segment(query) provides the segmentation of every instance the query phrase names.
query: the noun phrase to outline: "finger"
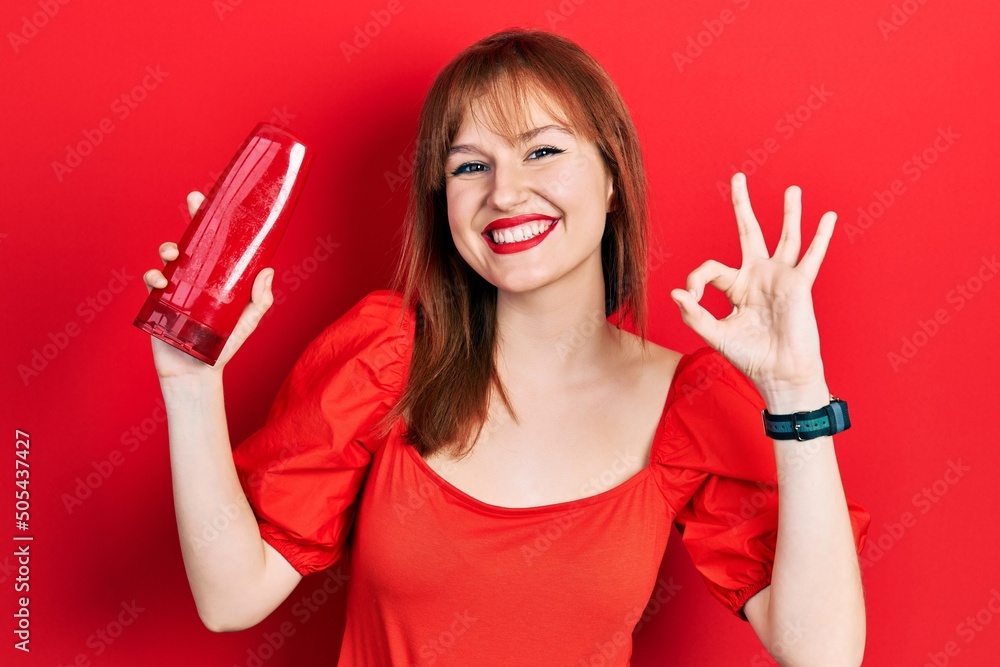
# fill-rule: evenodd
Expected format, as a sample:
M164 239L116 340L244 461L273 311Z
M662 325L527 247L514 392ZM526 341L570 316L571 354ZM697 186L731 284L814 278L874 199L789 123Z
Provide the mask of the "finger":
M782 234L774 254L775 259L790 266L795 266L798 260L801 249L801 189L797 186L793 185L786 189L784 196L784 212Z
M165 242L159 246L159 254L164 264L175 259L179 256L179 251L176 243L172 242Z
M712 314L699 304L689 291L674 288L670 293L671 298L678 304L683 322L687 325L706 341L709 345L718 350L722 339L719 322Z
M193 218L202 203L205 199L205 197L201 192L193 191L187 194L187 203L190 216Z
M769 257L765 241L759 225L756 219L750 203L745 174L738 172L732 177L731 184L732 198L736 217L744 263L749 259Z
M150 292L154 288L158 289L165 288L168 284L168 282L164 275L157 269L150 269L143 274L143 279Z
M251 301L245 308L238 322L233 334L240 345L255 330L261 320L273 303L273 296L271 286L273 280L274 270L265 268L256 276L251 292Z
M835 212L827 211L820 219L815 236L806 251L801 261L796 268L802 271L809 278L810 282L814 281L823 260L833 233L837 216Z
M709 284L723 292L727 292L737 277L738 270L712 259L706 261L689 274L685 285L695 301L700 301L704 293L705 284Z
M252 302L256 303L263 307L263 312L267 310L273 302L272 284L273 282L274 270L270 268L265 268L259 272L253 286L251 296Z

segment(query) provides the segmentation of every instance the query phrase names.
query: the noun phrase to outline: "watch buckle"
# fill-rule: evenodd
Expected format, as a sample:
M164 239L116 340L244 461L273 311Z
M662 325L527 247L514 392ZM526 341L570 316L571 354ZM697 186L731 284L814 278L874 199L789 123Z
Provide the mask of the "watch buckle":
M800 437L800 425L798 419L799 415L808 415L811 413L808 411L801 411L792 413L791 417L792 421L792 427L796 440L801 442L807 439Z

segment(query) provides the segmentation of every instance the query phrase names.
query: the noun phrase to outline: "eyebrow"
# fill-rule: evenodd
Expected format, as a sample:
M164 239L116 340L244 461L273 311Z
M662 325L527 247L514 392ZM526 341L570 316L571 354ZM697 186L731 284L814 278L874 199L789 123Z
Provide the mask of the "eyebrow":
M553 130L563 133L571 137L574 136L570 130L561 126L551 124L529 130L517 136L516 141L520 143L524 143L530 140L539 134L546 131ZM479 148L472 144L453 145L448 152L448 156L459 153L469 153L482 152Z

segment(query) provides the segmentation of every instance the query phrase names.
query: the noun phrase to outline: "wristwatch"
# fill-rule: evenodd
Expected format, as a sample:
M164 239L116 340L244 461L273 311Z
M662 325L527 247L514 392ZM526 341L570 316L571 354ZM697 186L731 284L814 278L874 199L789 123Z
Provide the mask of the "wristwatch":
M765 433L771 438L777 440L797 440L802 441L842 432L851 426L846 402L831 395L831 403L814 411L805 411L782 415L771 415L766 409L762 411L762 416Z

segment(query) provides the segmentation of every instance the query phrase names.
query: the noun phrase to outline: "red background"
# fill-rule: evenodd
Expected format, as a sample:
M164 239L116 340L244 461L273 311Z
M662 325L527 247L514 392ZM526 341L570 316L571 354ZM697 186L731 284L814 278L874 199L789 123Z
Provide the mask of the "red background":
M731 205L718 188L738 168L747 172L752 201L772 250L780 231L782 191L792 183L803 187L805 240L826 209L840 213L837 230L814 290L829 385L850 402L855 427L835 440L845 488L874 516L864 566L869 624L866 665L993 665L1000 643L999 606L995 402L998 239L994 161L999 147L996 113L996 3L890 2L807 3L746 0L676 3L563 0L477 4L446 2L383 1L100 3L9 0L0 11L5 160L0 161L0 291L3 301L3 454L9 470L0 473L0 660L5 664L246 665L283 623L294 630L264 665L334 664L343 625L344 587L305 620L294 605L323 588L323 575L310 576L267 621L244 632L219 635L201 627L186 581L174 523L167 437L148 337L130 323L146 296L141 273L159 265L157 244L179 238L188 219L182 205L187 191L207 189L257 121L282 123L317 150L315 167L273 265L278 303L226 371L228 418L234 444L259 427L286 372L310 339L364 294L387 285L405 204L406 176L420 104L436 72L465 46L497 30L516 25L548 28L577 41L607 68L631 109L645 152L655 237L651 268L651 339L685 352L703 343L683 325L668 292L705 258L737 263L740 253ZM636 635L633 665L772 665L752 631L711 598L675 536L660 574L683 587ZM14 650L14 534L33 535L30 581L31 655ZM30 433L31 523L27 533L14 530L14 429ZM52 357L37 374L20 374L44 348ZM375 36L353 54L343 51L367 26ZM719 317L729 310L714 292L708 304ZM117 633L119 617L131 622L108 644L97 631ZM958 462L967 469L959 478L945 471ZM338 246L325 258L320 241Z

